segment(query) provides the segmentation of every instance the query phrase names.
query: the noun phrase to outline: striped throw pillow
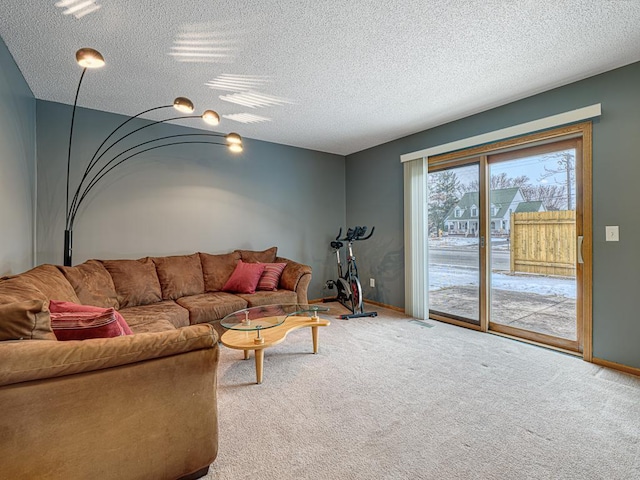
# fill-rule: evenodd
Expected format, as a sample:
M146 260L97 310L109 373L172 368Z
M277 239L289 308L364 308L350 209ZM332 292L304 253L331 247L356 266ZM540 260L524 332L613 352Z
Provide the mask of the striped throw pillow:
M100 313L104 313L108 312L109 308L104 308L91 305L85 305L64 301L49 300L49 311L52 313L88 312ZM127 336L133 334L128 324L122 315L116 310L114 313L116 320Z
M84 340L94 338L108 338L126 335L124 330L117 320L114 309L110 308L103 312L79 312L51 313L51 327L57 339L61 341L72 340Z
M276 291L279 284L279 281L283 271L286 266L286 263L265 263L265 268L261 276L257 286L256 290L271 291Z

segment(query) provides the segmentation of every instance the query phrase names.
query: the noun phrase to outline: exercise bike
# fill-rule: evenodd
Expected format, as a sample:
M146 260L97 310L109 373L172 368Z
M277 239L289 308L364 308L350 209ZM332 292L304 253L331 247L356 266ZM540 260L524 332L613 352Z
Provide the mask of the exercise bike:
M377 316L377 312L365 312L363 306L362 289L358 274L355 255L353 253L353 242L370 239L374 232L375 228L374 226L368 236L365 237L367 226L357 226L353 228L349 228L345 237L341 239L342 231L341 227L337 237L330 245L336 255L338 272L338 278L335 280L328 280L325 287L329 289L337 288L337 294L335 298L327 299L322 300L325 302L338 301L352 312L349 314L340 315L340 318L345 319L364 317L373 317ZM347 241L347 250L348 250L346 271L343 272L343 267L340 257L340 251L344 246Z

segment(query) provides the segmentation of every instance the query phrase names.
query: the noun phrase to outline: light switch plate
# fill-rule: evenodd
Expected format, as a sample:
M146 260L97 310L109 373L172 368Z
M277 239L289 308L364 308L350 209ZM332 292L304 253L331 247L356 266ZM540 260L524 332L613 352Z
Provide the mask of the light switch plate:
M619 241L619 226L607 226L605 227L606 235L606 241Z

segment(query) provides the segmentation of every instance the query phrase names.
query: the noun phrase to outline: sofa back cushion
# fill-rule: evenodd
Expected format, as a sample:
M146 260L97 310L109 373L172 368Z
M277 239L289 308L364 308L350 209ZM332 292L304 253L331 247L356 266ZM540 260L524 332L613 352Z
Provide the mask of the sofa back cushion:
M191 255L156 257L152 259L155 265L162 292L162 298L165 300L175 300L185 296L196 295L204 293L204 285L203 272L199 255L196 253Z
M226 254L213 255L205 253L199 253L202 264L205 292L215 292L222 291L223 287L234 271L241 257L240 253L238 251Z
M87 262L73 267L58 266L62 273L72 286L78 297L80 303L84 305L90 305L103 308L119 308L116 290L111 276L102 263L96 260L88 260Z
M277 256L277 247L274 246L270 248L263 251L243 250L236 250L236 252L240 253L242 261L248 263L274 263Z
M155 265L149 257L137 260L103 260L102 263L111 276L117 293L117 298L120 308L150 304L158 302L162 300L162 294L160 285L156 271Z
M50 315L46 305L46 301L38 300L34 299L3 304L0 305L0 341L9 340L25 340L29 339L40 340L57 340L52 330L51 325Z
M13 302L25 300L39 300L46 302L48 299L34 284L29 278L24 278L20 275L16 275L18 276L6 277L0 280L0 304L12 303Z
M55 265L43 264L19 275L21 278L30 282L49 299L74 302L79 304L79 300L72 286Z

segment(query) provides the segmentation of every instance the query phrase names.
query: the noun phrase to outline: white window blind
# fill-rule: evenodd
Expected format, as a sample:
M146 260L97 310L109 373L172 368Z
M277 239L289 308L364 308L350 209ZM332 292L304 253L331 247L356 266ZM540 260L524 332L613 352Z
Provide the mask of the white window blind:
M428 284L427 261L427 240L426 236L427 218L427 167L425 158L404 162L404 225L405 269L405 313L419 319L426 319L428 315Z

